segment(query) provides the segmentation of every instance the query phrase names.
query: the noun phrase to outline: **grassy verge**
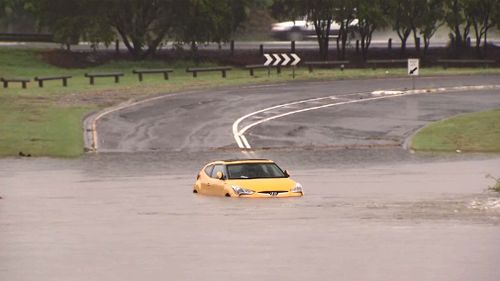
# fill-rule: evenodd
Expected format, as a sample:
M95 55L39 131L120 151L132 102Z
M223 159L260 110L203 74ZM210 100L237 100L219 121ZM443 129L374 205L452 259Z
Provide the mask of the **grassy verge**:
M465 152L500 152L500 109L495 110L461 115L456 117L430 124L415 135L412 141L412 147L414 150L427 151L455 151L459 150Z
M494 182L495 183L491 186L489 186L489 189L493 191L500 192L500 178L497 178L489 174L485 176L487 177L486 178L492 179Z
M131 99L136 99L155 94L188 90L262 83L276 83L294 80L289 69L285 69L281 75L274 73L268 76L267 71L258 70L255 77L250 77L247 70L236 69L228 73L228 79L222 79L220 73L200 73L198 79L193 79L185 70L186 66L193 66L193 62L181 61L168 65L160 61L135 62L131 61L115 61L96 67L81 69L67 69L55 67L44 62L37 50L6 48L0 48L0 77L24 77L47 76L64 74L73 76L67 88L62 87L60 81L47 81L44 88L39 88L32 82L26 90L15 84L6 89L0 88L0 156L12 156L22 152L36 156L74 157L83 154L81 120L86 113L113 105ZM323 80L386 77L406 77L406 69L376 69L316 70L311 75L305 67L296 70L297 80ZM166 67L173 68L174 72L168 81L163 80L162 75L148 75L142 84L131 72L135 68L163 68ZM96 79L96 86L90 86L88 80L83 74L87 72L109 72L118 71L126 73L119 84L115 84L112 79ZM500 74L500 69L490 68L488 69L447 69L446 73L451 75L464 74ZM434 75L443 73L442 68L421 69L422 75Z

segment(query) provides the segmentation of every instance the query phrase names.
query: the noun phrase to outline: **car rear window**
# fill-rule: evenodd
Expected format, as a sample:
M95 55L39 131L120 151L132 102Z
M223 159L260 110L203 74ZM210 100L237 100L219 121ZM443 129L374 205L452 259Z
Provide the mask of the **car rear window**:
M225 173L224 165L215 165L212 171L211 176L213 178L217 178L217 172L221 171L224 175Z
M212 170L214 166L215 165L211 165L207 166L204 170L204 171L207 176L211 176Z

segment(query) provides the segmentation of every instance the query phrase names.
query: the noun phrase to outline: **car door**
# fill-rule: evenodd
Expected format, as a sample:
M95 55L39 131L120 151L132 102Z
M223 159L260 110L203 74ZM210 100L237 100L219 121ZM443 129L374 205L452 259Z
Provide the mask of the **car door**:
M224 180L221 180L217 178L217 172L222 172L225 177L226 173L225 165L220 164L216 164L212 170L211 177L209 181L209 187L208 185L209 194L214 195L220 196L224 196Z

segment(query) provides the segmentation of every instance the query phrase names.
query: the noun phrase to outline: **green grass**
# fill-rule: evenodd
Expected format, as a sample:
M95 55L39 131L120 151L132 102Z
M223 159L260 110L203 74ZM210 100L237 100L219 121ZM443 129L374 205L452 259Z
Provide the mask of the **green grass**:
M491 186L489 186L489 189L493 191L500 192L500 178L495 177L487 173L486 178L492 179L494 182L495 183Z
M31 102L27 105L22 102L9 103L0 105L0 120L2 121L0 127L0 156L9 156L21 152L35 156L39 156L46 155L60 157L75 157L81 155L83 146L81 117L92 108L86 107L73 107L67 108L38 103L36 100L24 99L24 102Z
M496 110L466 114L430 124L417 133L412 140L412 149L419 151L455 151L459 150L463 152L500 152L500 108Z
M276 83L294 80L290 69L284 69L282 75L277 75L274 71L269 77L266 70L256 70L256 77L250 77L247 70L236 69L228 73L228 79L221 78L220 72L200 73L197 79L193 79L191 75L185 72L185 67L195 65L189 61L179 61L169 64L159 61L113 61L100 66L82 69L68 69L52 66L43 61L40 50L9 48L0 48L0 77L25 77L33 79L34 76L72 75L67 88L62 87L60 81L47 81L44 88L38 88L34 82L29 83L28 89L22 89L20 85L11 84L8 89L0 88L0 156L15 156L21 151L38 156L73 157L83 154L81 120L86 113L113 105L131 99L138 99L155 94L175 92L183 90L200 89L262 83ZM376 70L368 69L347 69L343 71L336 69L319 69L310 74L305 67L296 70L296 80L332 80L360 78L406 77L406 68L401 68L388 70L381 68ZM442 68L421 69L421 75L462 74L500 74L500 68L479 69L447 69L445 73ZM136 75L131 73L134 68L166 68L174 68L170 81L164 81L162 75L146 75L143 83L139 82ZM83 74L87 72L107 72L118 71L126 73L118 85L111 79L96 79L96 86L90 86L88 80ZM201 66L213 65L208 63Z

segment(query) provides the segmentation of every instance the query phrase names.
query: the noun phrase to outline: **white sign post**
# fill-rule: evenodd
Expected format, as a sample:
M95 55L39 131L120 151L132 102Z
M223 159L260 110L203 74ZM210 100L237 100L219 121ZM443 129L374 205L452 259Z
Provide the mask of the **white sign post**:
M293 68L293 78L295 78L295 70L296 66L301 60L299 56L294 53L290 54L283 53L281 54L264 54L265 59L266 57L266 61L264 64L265 66L269 66L271 65L281 67L279 66L284 66L291 65Z
M415 77L418 76L419 76L419 67L420 69L419 63L419 59L408 59L408 75L412 77L412 88L414 91L415 87Z

